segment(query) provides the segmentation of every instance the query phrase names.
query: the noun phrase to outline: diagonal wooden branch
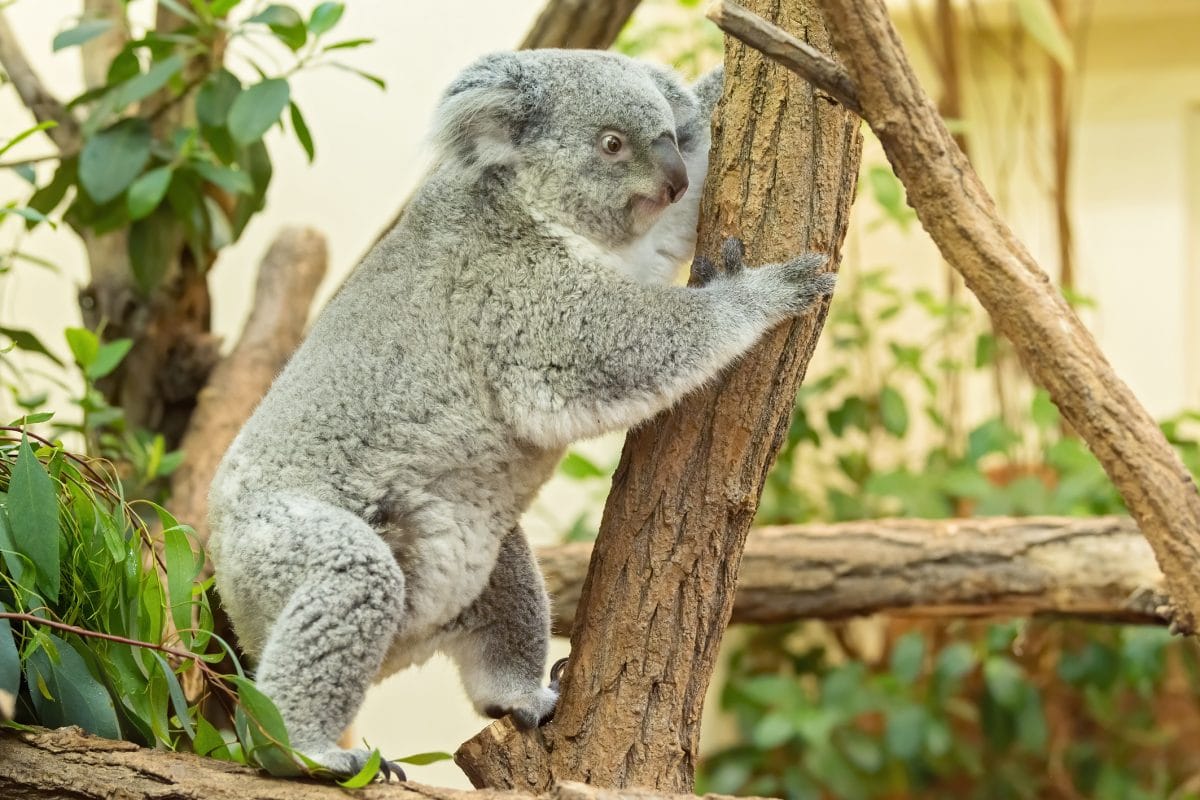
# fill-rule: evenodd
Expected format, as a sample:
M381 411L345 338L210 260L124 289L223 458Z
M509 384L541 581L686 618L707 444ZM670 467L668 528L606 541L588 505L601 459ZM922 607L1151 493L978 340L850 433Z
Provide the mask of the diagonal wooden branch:
M727 1L714 4L707 12L707 17L725 32L799 74L815 86L823 90L848 109L861 116L862 110L858 98L858 89L847 72L832 58L736 3Z
M644 786L677 792L692 788L702 702L732 606L742 547L768 470L787 427L798 386L824 320L825 305L769 333L755 349L727 371L719 385L698 392L630 434L614 481L573 628L571 656L554 722L536 731L520 735L502 721L462 746L456 759L476 785L541 791L555 780L580 780L604 787ZM702 202L699 252L714 254L725 236L736 234L745 239L751 264L778 261L807 249L831 254L836 265L857 178L860 143L858 118L817 98L809 87L749 49L732 43L727 49L724 95L714 118L710 168ZM756 0L757 6L806 31L813 45L825 46L829 36L811 4L802 0Z
M251 313L233 350L214 368L205 387L200 392L181 446L187 457L172 476L170 508L175 515L193 526L201 543L207 540L207 493L211 479L224 452L303 337L313 298L327 268L328 257L325 237L311 228L289 228L281 232L269 249L260 266Z
M751 530L743 557L731 622L765 624L812 619L837 619L879 613L910 617L948 618L952 617L1053 616L1101 622L1164 624L1170 621L1159 607L1165 600L1163 580L1150 547L1132 520L1121 517L1075 518L1000 518L937 520L901 519L770 527ZM574 619L592 548L588 542L542 548L536 554L553 601L556 633L568 634Z
M990 315L997 329L1010 340L1028 372L1050 395L1071 427L1083 438L1115 484L1152 547L1167 580L1178 630L1194 632L1200 607L1200 493L1179 458L1148 413L1104 357L1093 337L999 214L995 204L917 80L882 0L818 0L833 33L837 50L857 91L864 117L878 137L907 193L909 202L947 261L956 268ZM768 49L780 34L773 31L769 40L748 32L747 39ZM788 62L789 66L806 75L805 66ZM720 18L728 2L715 15Z
M0 66L8 76L22 102L30 111L38 122L54 121L56 126L47 130L47 134L61 152L72 152L78 149L81 142L80 126L78 121L65 105L48 91L28 61L20 45L17 35L9 24L5 15L0 11Z

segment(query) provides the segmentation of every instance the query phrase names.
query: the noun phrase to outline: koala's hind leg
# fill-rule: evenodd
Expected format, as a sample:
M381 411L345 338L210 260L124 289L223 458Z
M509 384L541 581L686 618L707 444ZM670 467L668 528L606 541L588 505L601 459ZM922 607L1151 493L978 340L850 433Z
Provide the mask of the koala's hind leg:
M267 632L256 672L257 685L278 705L294 748L341 776L355 774L370 756L366 748L342 749L338 738L353 720L403 620L405 579L391 552L368 525L348 511L307 497L278 495L256 505L252 529L243 532L232 547L225 543L222 559L245 578L237 591L244 596L261 584L265 594L273 590L283 602Z
M519 728L531 728L546 722L553 714L558 692L541 684L549 651L549 604L542 577L522 532L514 528L502 541L495 567L481 595L452 625L444 649L457 663L464 687L478 712L495 718L510 715Z

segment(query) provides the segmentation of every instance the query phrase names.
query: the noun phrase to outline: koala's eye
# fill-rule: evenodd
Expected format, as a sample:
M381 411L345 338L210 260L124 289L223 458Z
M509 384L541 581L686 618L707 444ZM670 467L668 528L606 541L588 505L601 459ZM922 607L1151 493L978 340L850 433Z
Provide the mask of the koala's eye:
M612 133L605 133L600 140L600 146L603 151L610 155L615 155L621 152L624 146L624 142L619 135Z

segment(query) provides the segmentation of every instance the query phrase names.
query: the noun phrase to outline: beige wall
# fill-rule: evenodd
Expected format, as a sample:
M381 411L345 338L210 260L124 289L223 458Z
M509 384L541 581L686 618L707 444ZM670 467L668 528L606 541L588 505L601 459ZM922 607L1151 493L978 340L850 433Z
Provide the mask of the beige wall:
M1156 416L1200 403L1200 42L1200 2L1130 3L1126 0L1098 0L1099 18L1087 43L1086 76L1080 99L1074 211L1081 288L1100 302L1090 321L1114 364ZM234 336L245 316L256 263L275 232L284 224L313 224L329 236L332 262L322 299L339 283L409 191L426 163L421 142L436 96L457 70L478 54L516 43L541 4L536 0L350 0L339 34L378 37L378 44L349 56L355 64L387 78L389 92L329 69L296 78L295 96L305 109L317 143L317 162L309 167L296 143L270 134L276 170L266 211L222 257L213 274L217 331ZM986 179L1001 193L1004 209L1035 254L1049 266L1054 249L1046 202L1045 130L1027 127L1012 104L1006 54L991 30L973 34L969 121L977 142L976 159ZM480 727L446 661L395 677L372 693L358 731L390 755L454 747ZM61 327L78 321L73 296L85 275L81 248L69 232L41 229L20 246L61 265L61 275L26 268L0 281L0 320L33 329L62 354ZM939 282L941 272L932 247L922 234L867 229L879 212L861 202L849 243L848 268L892 263L912 282ZM79 4L24 0L6 11L40 72L61 97L79 90L77 51L49 55L48 42ZM579 507L596 501L574 486L556 482L528 521L535 540L549 542ZM0 134L22 129L26 118L8 90L0 90ZM420 781L465 786L456 767L444 765L410 771ZM589 447L602 460L613 457L619 436ZM11 175L0 175L0 199L16 196L19 184ZM19 226L0 225L0 248L12 243ZM1128 12L1134 7L1144 10L1152 6L1172 16L1162 19ZM19 153L34 156L47 150L42 142L28 142Z

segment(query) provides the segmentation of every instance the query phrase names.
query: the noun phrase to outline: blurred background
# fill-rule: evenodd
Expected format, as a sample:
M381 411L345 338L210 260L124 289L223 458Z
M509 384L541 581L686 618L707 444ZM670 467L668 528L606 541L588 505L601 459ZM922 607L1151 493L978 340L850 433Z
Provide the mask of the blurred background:
M1195 646L1154 628L1030 620L932 623L877 619L732 629L710 695L700 790L788 797L1035 797L1200 798L1200 661ZM1200 461L1200 1L1180 0L895 0L888 4L922 80L1016 231L1095 333L1103 350L1197 473ZM763 498L759 522L775 524L882 517L1123 513L1121 501L1090 454L1067 430L922 231L881 151L868 133L859 190L831 314L797 404L791 431ZM441 88L479 54L515 46L537 17L542 0L349 0L323 42L347 44L328 51L287 47L286 35L231 40L223 63L243 83L284 74L300 116L244 133L237 144L265 147L274 171L247 188L224 172L200 177L253 202L234 209L172 200L172 213L208 215L204 223L178 222L211 297L211 329L229 349L250 311L257 264L283 225L311 225L327 237L331 264L312 309L318 310L401 207L431 161L423 136ZM96 454L129 464L127 491L164 500L179 438L133 418L104 383L125 351L108 351L111 368L81 343L80 289L90 282L102 231L129 231L131 255L115 257L150 291L165 269L156 264L154 180L141 186L151 201L141 221L81 203L43 134L33 134L0 155L0 274L1 410L6 419L49 408L58 413L45 427ZM480 729L448 661L439 657L374 689L355 730L388 755L452 749ZM621 442L617 435L578 446L528 514L527 529L537 545L592 538ZM88 102L80 48L104 36L80 23L81 4L49 0L0 3L30 63L54 95ZM722 38L695 1L645 0L616 42L619 51L673 65L691 79L721 60ZM0 143L35 124L11 86L0 85ZM466 787L462 774L449 761L409 771L421 782ZM152 23L153 3L129 0L133 26ZM231 14L241 20L263 12L263 3L242 2ZM307 20L316 3L297 2L294 8Z

